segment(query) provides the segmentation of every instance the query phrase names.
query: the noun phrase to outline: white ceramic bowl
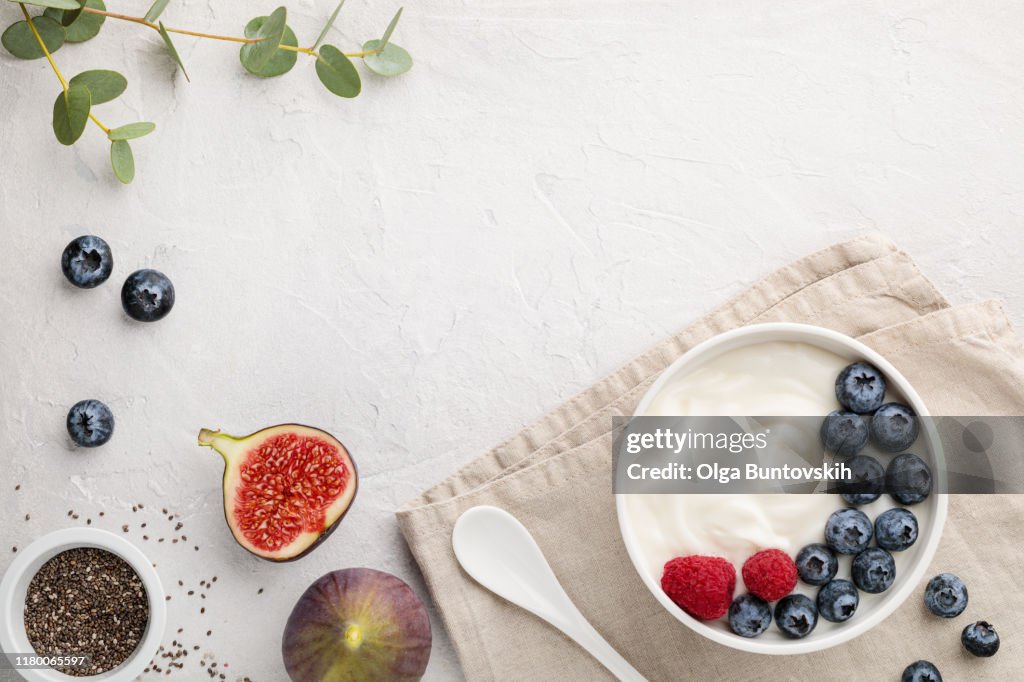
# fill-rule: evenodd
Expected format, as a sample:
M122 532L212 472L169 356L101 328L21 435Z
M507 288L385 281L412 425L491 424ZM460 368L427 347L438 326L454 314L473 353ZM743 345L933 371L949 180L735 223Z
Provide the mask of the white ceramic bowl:
M927 570L938 546L947 511L947 497L942 494L932 494L923 502L912 507L921 523L917 542L899 558L907 560L890 588L880 595L861 595L861 605L854 617L845 623L835 624L819 619L818 627L803 639L785 639L773 625L759 638L743 638L731 632L725 620L705 622L692 617L676 605L660 588L660 575L652 575L642 554L629 519L623 493L616 498L618 519L625 546L635 568L654 597L674 616L686 626L715 642L746 652L781 655L802 654L829 648L851 640L874 627L897 609L915 589ZM802 324L772 323L748 326L724 333L697 345L670 365L644 395L634 413L638 416L645 415L653 399L670 381L691 371L703 363L723 353L746 346L779 341L800 342L829 351L850 362L861 360L871 363L884 374L893 393L898 394L918 415L928 416L927 408L908 381L882 356L858 341L829 329ZM929 422L922 422L922 431L914 448L928 460L933 469L933 490L945 490L945 478L942 449L937 433ZM842 557L839 577L850 577L844 574Z
M166 623L166 607L164 590L158 576L149 559L130 542L112 533L97 529L76 528L56 531L46 535L20 550L0 582L0 649L8 653L32 654L33 650L24 627L24 605L29 583L36 573L49 559L66 550L82 547L105 549L125 560L140 577L148 595L149 605L149 622L141 642L132 655L119 666L103 674L93 675L86 678L69 676L52 669L18 669L19 673L30 682L78 682L84 679L108 682L127 682L136 678L157 653Z

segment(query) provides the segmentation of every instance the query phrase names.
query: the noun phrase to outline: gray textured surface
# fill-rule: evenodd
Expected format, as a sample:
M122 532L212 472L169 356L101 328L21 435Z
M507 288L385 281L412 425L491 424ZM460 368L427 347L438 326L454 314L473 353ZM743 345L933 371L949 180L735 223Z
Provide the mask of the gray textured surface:
M853 9L845 3L740 2L714 9L678 2L427 2L409 5L395 37L418 60L412 73L388 82L368 75L361 99L343 102L322 90L306 60L284 79L258 82L242 73L234 45L178 39L193 82L175 76L154 32L110 21L96 41L62 49L55 57L69 75L88 68L117 67L131 82L125 97L98 110L107 121L155 120L159 131L135 145L139 179L125 189L108 172L106 142L93 127L72 150L57 145L48 126L57 84L44 61L19 62L0 54L0 222L5 250L0 276L1 463L0 571L10 562L10 547L86 518L111 530L132 521L130 537L152 556L171 594L169 635L216 653L232 673L266 681L283 678L278 646L283 620L306 585L328 569L360 565L389 569L426 593L391 515L404 501L771 269L816 248L865 231L879 230L899 242L955 302L998 297L1019 325L1024 319L1020 281L1024 123L1020 5L997 1L980 10L953 2ZM218 457L193 445L201 425L242 433L289 419L320 425L344 439L359 462L363 484L354 510L327 544L297 564L277 566L250 558L232 543L220 512ZM176 282L178 305L166 321L143 327L122 316L117 296L123 276L143 265L162 269ZM92 292L73 290L61 277L57 260L66 241L88 231L108 238L117 259L113 281ZM70 450L62 425L68 406L85 396L106 400L118 417L116 438L100 451ZM167 24L236 33L253 12L234 4L187 0L166 10ZM381 31L394 7L350 1L331 39L348 48ZM330 3L304 0L289 6L299 41L314 37ZM458 678L458 666L437 621L430 680ZM154 542L171 528L158 511L180 512L189 545ZM203 602L184 593L215 574L219 580ZM3 25L18 19L17 6L0 7ZM111 0L111 10L138 11L136 6Z

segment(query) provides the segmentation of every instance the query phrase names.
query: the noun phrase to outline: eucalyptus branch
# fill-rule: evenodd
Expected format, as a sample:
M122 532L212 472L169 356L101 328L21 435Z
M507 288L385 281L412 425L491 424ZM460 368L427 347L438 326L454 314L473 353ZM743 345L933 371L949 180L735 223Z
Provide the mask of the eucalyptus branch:
M84 42L96 36L108 18L146 26L159 34L170 57L188 80L189 75L171 38L172 34L241 44L239 61L247 71L258 77L279 77L294 68L299 53L314 57L317 77L329 91L341 97L352 98L361 93L361 79L350 59L361 59L370 70L382 76L397 76L412 68L412 59L407 51L389 41L403 10L397 11L380 39L365 41L360 51L344 53L331 44L322 44L346 0L340 0L311 47L300 47L293 31L287 24L287 10L283 5L267 16L257 16L246 24L242 36L222 35L166 26L159 19L171 0L156 0L143 17L108 11L103 0L11 0L19 5L24 19L8 26L0 40L7 51L21 59L47 59L62 88L54 104L53 127L55 135L62 144L72 145L80 138L88 121L92 120L107 136L111 143L111 163L115 174L123 183L131 183L135 171L133 153L128 141L147 135L155 130L155 124L148 122L130 123L113 129L103 124L92 111L93 106L118 98L127 88L127 79L116 71L96 70L81 72L69 80L64 77L52 55L66 43ZM25 5L44 8L43 14L32 16Z

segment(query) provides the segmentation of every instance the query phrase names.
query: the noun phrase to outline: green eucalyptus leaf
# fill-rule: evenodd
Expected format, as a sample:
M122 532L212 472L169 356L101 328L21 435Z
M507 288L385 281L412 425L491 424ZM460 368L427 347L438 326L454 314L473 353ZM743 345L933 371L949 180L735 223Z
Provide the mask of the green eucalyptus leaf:
M350 98L358 96L361 90L361 82L358 72L348 57L335 47L331 45L323 45L319 52L319 57L316 62L316 72L320 80L329 91L341 97Z
M125 184L131 183L134 179L135 169L133 153L129 143L125 140L121 139L112 142L110 155L112 168L118 180Z
M80 9L80 3L76 0L10 0L13 2L46 8L52 8L62 10L76 10Z
M144 16L145 21L152 23L157 21L157 20L169 4L170 0L155 0Z
M121 95L127 87L127 79L119 73L111 70L90 70L78 74L70 80L70 84L79 84L84 85L90 90L92 106L112 101Z
M55 9L51 8L44 11L44 16L60 21L66 28L66 41L74 43L86 41L96 36L107 18L103 15L87 12ZM107 10L103 0L86 0L83 6L102 11Z
M363 51L376 51L364 57L364 61L368 68L382 76L391 77L400 75L410 70L413 64L412 58L406 50L395 44L390 42L380 49L380 40L371 40L363 45Z
M389 23L380 41L382 48L387 45L395 29L402 14L404 8L400 8Z
M263 77L273 77L283 75L293 68L297 60L297 52L286 50L277 50L270 60L262 69L254 69L251 62L252 51L246 48L256 44L244 44L240 51L240 60L244 68L252 74ZM264 16L252 19L245 27L244 34L246 38L256 38L261 27L268 18ZM291 28L286 26L280 44L295 47L299 46L296 36Z
M13 55L21 59L34 59L43 58L45 54L27 21L22 20L11 24L0 37L0 43ZM42 16L33 17L33 22L48 51L54 53L65 43L65 28L52 18Z
M243 45L240 58L248 71L259 74L263 69L274 57L285 34L287 13L286 8L282 6L276 9L262 21L254 37L260 41Z
M54 104L52 126L58 141L65 145L73 145L83 133L89 118L91 99L90 92L86 86L79 84L71 84L66 92L60 92Z
M165 27L162 22L158 22L158 30L170 54L183 73L187 81L190 81L188 74L182 61Z
M157 124L150 122L138 122L120 126L109 131L107 135L111 141L135 139L148 135L155 130Z
M316 50L320 45L337 18L337 17L345 2L345 0L340 0L321 31L312 48Z
M78 19L82 12L81 6L77 9L73 10L57 10L53 8L48 8L44 12L45 16L47 11L56 12L61 14L59 21L66 29Z

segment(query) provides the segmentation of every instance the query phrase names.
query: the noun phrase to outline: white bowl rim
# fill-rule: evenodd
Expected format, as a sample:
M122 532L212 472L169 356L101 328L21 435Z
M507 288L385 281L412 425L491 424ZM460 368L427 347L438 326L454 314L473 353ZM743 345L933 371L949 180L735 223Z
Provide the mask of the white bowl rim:
M150 560L134 544L106 530L91 528L68 528L47 533L19 551L0 582L0 649L8 653L31 653L31 648L21 651L27 641L23 621L24 605L15 598L23 579L28 575L29 580L45 561L63 551L79 547L93 547L106 550L125 560L139 576L147 592L150 613L146 633L132 655L117 667L105 673L84 677L73 677L52 669L20 669L16 671L28 682L77 682L85 679L106 682L127 682L139 676L157 653L166 626L166 606L164 589L157 573Z
M933 493L934 505L931 534L925 539L922 553L910 573L900 578L886 602L860 620L855 619L829 635L814 639L798 639L771 643L742 637L709 626L688 614L675 604L648 573L627 521L624 498L627 494L616 494L616 512L621 536L634 568L649 590L664 608L686 626L703 636L725 646L751 653L775 655L797 655L823 650L850 641L879 624L901 606L914 590L930 566L939 545L947 513L948 501L946 494ZM903 375L883 356L859 341L834 330L813 325L794 323L763 323L744 326L719 334L692 347L665 369L645 393L634 412L642 415L662 388L682 369L732 341L750 336L750 346L757 342L758 337L790 336L789 340L821 346L816 341L824 340L846 347L850 352L878 368L899 391L918 415L926 418L929 414L923 401ZM927 420L923 425L922 434L929 442L931 455L938 463L933 472L933 489L945 490L945 474L940 442L933 426ZM761 342L783 340L778 338L764 338Z

